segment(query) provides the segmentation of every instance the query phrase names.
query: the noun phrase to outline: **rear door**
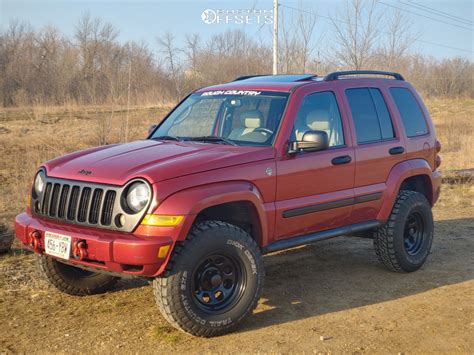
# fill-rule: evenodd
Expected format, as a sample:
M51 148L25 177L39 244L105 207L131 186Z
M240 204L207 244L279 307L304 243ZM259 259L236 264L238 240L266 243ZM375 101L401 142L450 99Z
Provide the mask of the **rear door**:
M392 119L394 115L393 108L387 105L388 91L382 86L350 85L349 80L343 87L345 100L351 121L353 137L355 144L355 156L356 160L354 186L355 203L350 218L351 224L375 219L381 206L382 195L385 190L385 183L392 168L398 163L404 160L406 156L405 147L405 142L396 121Z
M282 157L277 160L277 174L275 239L280 239L327 229L331 229L347 224L352 208L355 165L354 151L348 126L339 107L337 93L331 90L306 91L296 104L297 106L296 117L288 141L300 140L306 130L324 130L328 134L330 146L327 150L315 152L305 152L289 155L283 152Z

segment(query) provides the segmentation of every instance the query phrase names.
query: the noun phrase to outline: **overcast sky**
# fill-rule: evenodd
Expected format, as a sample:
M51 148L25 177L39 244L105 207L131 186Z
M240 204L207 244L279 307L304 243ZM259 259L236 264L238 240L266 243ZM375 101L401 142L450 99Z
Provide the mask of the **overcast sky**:
M120 41L134 40L147 42L152 49L156 49L155 37L168 31L176 35L180 42L187 33L199 33L203 39L227 29L241 28L251 35L271 43L271 25L246 24L205 24L202 18L203 11L207 9L216 10L233 10L254 8L260 10L272 10L273 0L205 1L166 1L162 0L148 1L115 1L109 0L89 1L0 0L1 25L3 29L12 19L27 21L36 28L48 25L54 25L68 35L72 35L77 21L81 14L87 12L113 24L120 32ZM399 1L383 0L379 5L380 9L387 11L391 9L390 5L402 8L405 14L410 17L419 42L415 42L411 50L440 58L461 56L473 58L473 41L474 0L448 0L442 1L408 0ZM322 1L314 0L305 2L303 8L319 14L316 37L321 32L325 32L325 39L330 41L331 33L329 20L324 16L331 16L343 6L342 0ZM287 7L299 7L300 0L279 0L283 6L279 9L286 18L296 17L298 12ZM329 42L323 42L320 46L325 46Z

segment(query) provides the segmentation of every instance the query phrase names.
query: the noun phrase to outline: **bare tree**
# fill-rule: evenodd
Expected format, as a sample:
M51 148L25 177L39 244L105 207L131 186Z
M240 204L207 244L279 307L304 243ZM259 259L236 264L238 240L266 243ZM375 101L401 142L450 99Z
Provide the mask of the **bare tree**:
M79 81L79 86L85 86L79 91L83 94L88 94L88 100L92 103L97 104L107 93L107 78L104 74L106 68L107 60L106 56L110 53L116 39L118 35L118 31L109 23L103 23L100 18L92 18L89 13L85 13L80 19L76 28L75 37L78 44L82 66Z
M23 22L13 21L0 38L0 50L1 90L4 105L23 105L28 96L28 89L27 84L31 81L34 76L33 58L34 42L34 33L29 24Z
M298 25L299 33L301 40L301 55L300 57L302 62L301 67L302 72L306 72L307 64L314 49L314 43L312 43L315 28L317 21L317 17L315 11L307 11L300 11L298 19ZM300 8L303 9L303 5L301 3Z
M415 35L412 30L412 23L408 16L398 8L386 16L387 19L385 29L387 34L382 47L383 58L385 63L384 67L389 70L397 69L397 63L404 57L411 46L416 40Z
M376 0L347 0L343 10L338 13L332 20L336 45L334 49L336 58L343 66L347 66L357 70L362 68L368 65L374 49L379 32L378 27L380 21L376 13Z
M195 72L197 67L197 63L199 52L201 40L199 35L197 34L193 34L189 35L190 34L186 35L186 52L187 58L193 72Z
M169 73L171 77L175 87L176 91L176 98L180 99L182 95L181 82L180 78L182 71L182 69L178 58L182 51L175 46L175 36L168 32L161 38L157 38L158 43L161 48L161 51L167 63Z
M299 47L297 32L295 29L296 25L293 20L293 16L288 17L286 11L282 11L280 18L281 17L280 31L282 39L281 44L283 48L282 54L282 58L279 58L279 63L282 63L283 68L281 69L285 73L291 73L295 71L299 71L296 67L296 61L298 57Z

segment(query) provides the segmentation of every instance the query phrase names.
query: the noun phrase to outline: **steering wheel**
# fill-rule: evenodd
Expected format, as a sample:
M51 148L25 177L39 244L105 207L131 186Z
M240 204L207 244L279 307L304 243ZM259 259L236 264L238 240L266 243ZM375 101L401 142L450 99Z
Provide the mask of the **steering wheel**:
M269 136L273 135L273 131L267 128L263 127L257 127L259 128L255 128L253 132L257 132L263 134L265 136L269 135Z

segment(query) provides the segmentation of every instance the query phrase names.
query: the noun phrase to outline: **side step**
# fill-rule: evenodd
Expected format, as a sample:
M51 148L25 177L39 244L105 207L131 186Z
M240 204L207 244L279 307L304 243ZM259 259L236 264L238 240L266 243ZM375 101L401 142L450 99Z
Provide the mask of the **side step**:
M380 226L381 222L374 220L373 221L369 221L345 226L337 228L290 238L276 241L273 242L268 245L262 250L264 254L282 250L291 248L340 236L349 235L372 229Z

